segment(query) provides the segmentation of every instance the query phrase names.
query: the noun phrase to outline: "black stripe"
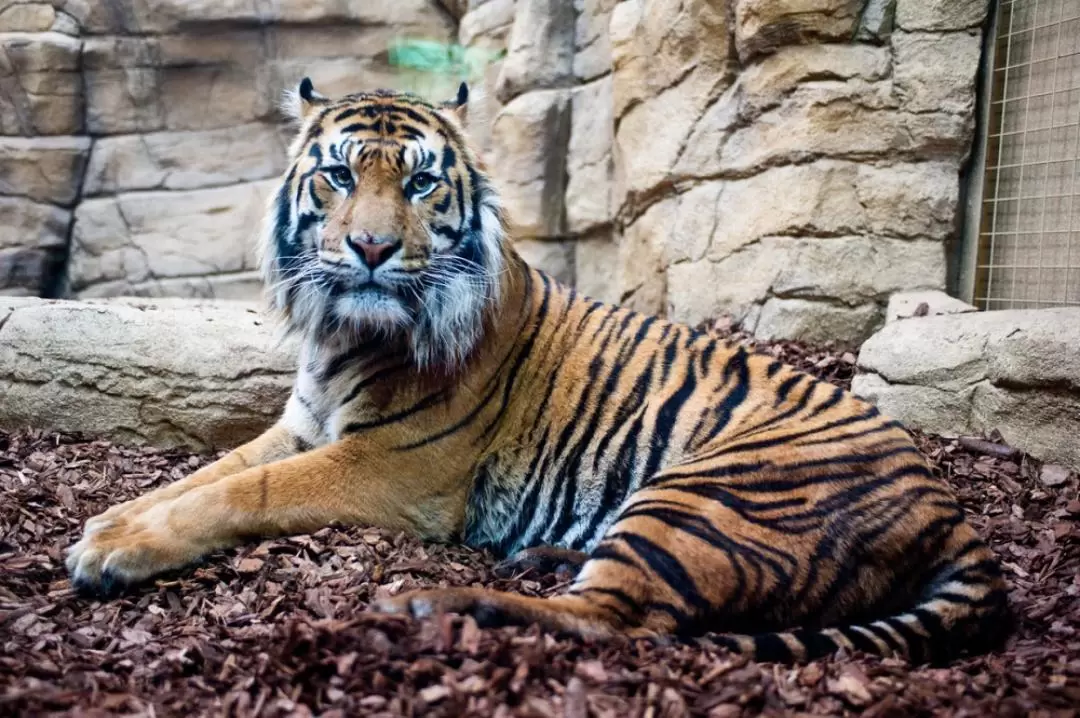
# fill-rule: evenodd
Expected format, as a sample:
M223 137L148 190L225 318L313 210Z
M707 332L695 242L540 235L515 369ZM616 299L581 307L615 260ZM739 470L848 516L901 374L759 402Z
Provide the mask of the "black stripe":
M788 646L777 633L766 633L753 636L754 646L754 660L766 662L791 663L795 661L795 657Z
M831 655L839 650L838 644L829 636L816 629L797 629L790 634L806 648L806 660L814 660Z
M808 376L799 373L793 375L780 384L776 392L773 406L777 407L786 401L789 394L795 386Z
M380 427L395 423L434 406L448 398L449 389L443 389L426 396L406 409L367 422L351 422L344 427L343 434L349 434Z
M407 363L403 363L384 367L376 371L364 378L356 382L339 404L339 406L344 406L352 401L366 388L380 381L393 374L410 368L411 364Z
M693 579L686 570L679 559L660 545L641 535L625 531L620 531L610 537L623 541L629 549L642 559L655 575L677 593L689 607L700 615L708 611L709 603L700 593Z
M926 638L913 629L897 617L889 617L882 620L886 623L902 638L905 644L904 652L913 664L917 664L921 659L924 652L923 647Z
M863 624L863 627L875 634L878 638L895 652L905 654L905 645L901 642L889 631L881 626L871 623L869 624Z
M869 637L857 630L855 630L851 627L845 626L836 629L846 637L853 645L857 650L874 655L880 655L881 651L873 641Z
M610 561L631 567L641 572L640 566L634 561L620 552L609 542L604 542L597 546L589 555L589 560L603 560Z

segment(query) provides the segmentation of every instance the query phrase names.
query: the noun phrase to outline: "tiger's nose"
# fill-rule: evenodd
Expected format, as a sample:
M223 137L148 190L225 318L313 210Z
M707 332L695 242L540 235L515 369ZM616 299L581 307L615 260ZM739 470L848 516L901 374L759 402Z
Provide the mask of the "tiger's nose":
M363 232L355 236L350 235L345 238L346 243L359 258L364 265L373 270L387 261L401 245L401 241L393 241L375 236L367 232Z

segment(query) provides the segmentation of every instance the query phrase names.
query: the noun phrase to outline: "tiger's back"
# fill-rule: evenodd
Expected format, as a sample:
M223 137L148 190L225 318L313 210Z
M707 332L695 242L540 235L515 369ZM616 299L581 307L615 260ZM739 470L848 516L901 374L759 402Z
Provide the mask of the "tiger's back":
M903 613L953 570L956 594L934 605L948 614L985 602L984 616L965 629L976 637L999 622L1005 605L1000 577L987 550L964 522L962 512L900 425L849 393L763 355L755 355L687 327L581 298L540 273L526 269L534 312L522 318L504 382L495 382L490 400L499 410L458 429L480 428L474 444L484 445L470 495L463 539L504 557L536 546L556 546L591 554L568 594L609 609L617 624L661 632L776 631L793 625L827 627L854 620L870 622L868 627L813 640L806 649L790 635L731 640L734 647L780 658L803 657L842 646L882 653L903 652L936 657L944 650L924 639L939 627L914 614L878 625L871 621ZM649 584L647 602L626 593L625 586Z
M472 588L450 588L406 594L375 603L375 609L423 616L438 611L469 612L485 623L526 622L590 637L719 631L730 646L763 658L808 658L843 648L936 659L987 647L999 636L1006 610L1003 578L989 551L964 521L963 512L899 425L843 390L680 325L583 298L526 265L513 249L495 190L475 158L461 125L468 90L442 106L386 91L325 98L305 79L293 99L299 130L290 150L290 164L268 206L260 255L272 302L303 344L295 387L280 421L263 435L189 477L92 518L67 559L76 587L104 592L180 566L252 535L313 531L333 521L367 524L490 549L518 567L570 563L581 568L566 594L543 599Z

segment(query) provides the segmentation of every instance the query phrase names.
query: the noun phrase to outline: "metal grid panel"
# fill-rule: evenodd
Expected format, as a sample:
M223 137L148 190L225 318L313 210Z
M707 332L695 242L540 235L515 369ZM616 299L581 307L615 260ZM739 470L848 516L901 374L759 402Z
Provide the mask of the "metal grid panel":
M1080 0L1002 0L998 17L990 107L987 119L987 139L974 294L975 304L985 309L999 309L1080 304Z

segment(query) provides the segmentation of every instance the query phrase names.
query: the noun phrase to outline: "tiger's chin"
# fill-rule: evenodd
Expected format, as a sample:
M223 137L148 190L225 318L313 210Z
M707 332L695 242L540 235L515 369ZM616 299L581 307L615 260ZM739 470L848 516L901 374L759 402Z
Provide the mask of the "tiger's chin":
M395 334L403 331L414 323L415 315L397 295L386 289L378 287L371 287L351 292L337 298L333 305L333 312L343 327L365 332L379 332L389 334Z

